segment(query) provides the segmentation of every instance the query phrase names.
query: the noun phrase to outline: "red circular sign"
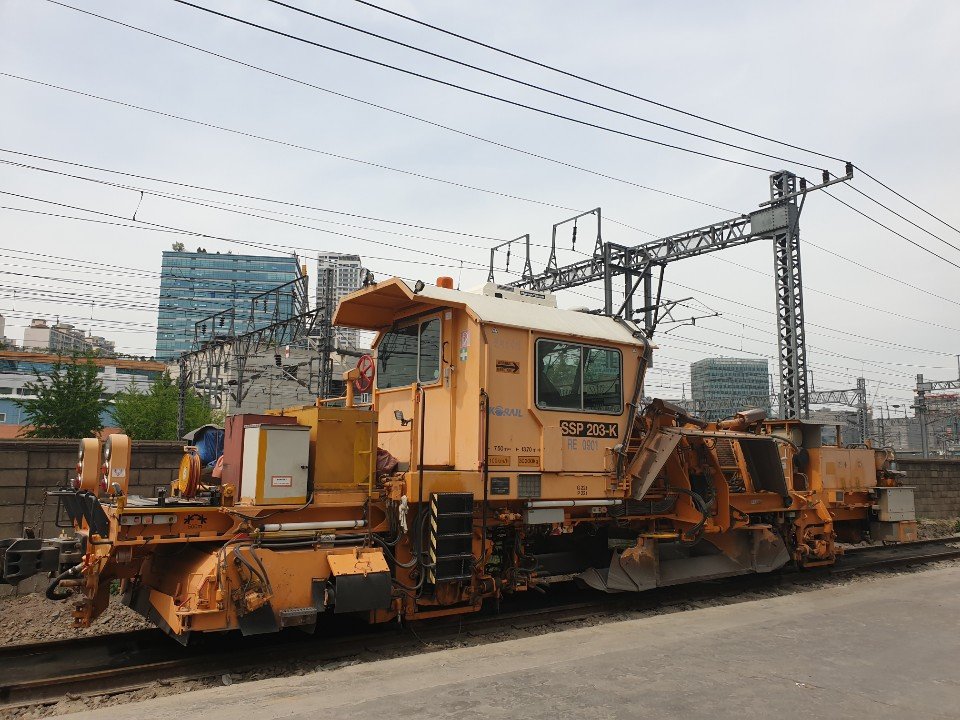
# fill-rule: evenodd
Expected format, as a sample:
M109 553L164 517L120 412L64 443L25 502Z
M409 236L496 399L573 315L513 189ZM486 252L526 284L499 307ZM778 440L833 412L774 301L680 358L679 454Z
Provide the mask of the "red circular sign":
M375 375L375 365L372 356L368 354L364 354L359 359L356 367L359 372L359 376L354 382L355 389L361 393L367 392L372 388Z

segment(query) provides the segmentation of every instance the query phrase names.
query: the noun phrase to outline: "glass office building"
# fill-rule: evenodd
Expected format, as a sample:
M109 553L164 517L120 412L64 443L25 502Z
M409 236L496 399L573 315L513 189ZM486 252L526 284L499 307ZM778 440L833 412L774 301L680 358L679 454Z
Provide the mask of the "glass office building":
M237 334L246 331L253 297L301 277L301 270L296 256L260 256L223 253L173 251L163 251L162 261L156 348L157 359L170 361L193 349L195 324L213 315L236 308ZM267 325L276 314L286 318L294 313L294 300L288 295L277 308L273 298L264 302L264 308L256 307L257 326ZM206 333L229 332L229 323L213 323L223 329L207 328Z
M695 406L705 419L712 420L727 418L743 410L762 407L769 415L771 406L770 398L768 362L764 359L728 358L709 358L691 363L691 389Z

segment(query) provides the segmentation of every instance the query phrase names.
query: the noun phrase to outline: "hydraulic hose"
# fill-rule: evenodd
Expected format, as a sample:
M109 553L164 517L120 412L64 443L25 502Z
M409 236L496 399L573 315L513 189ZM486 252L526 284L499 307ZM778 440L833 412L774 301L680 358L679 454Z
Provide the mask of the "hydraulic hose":
M64 592L58 592L58 587L61 582L68 579L76 578L81 574L82 564L78 564L60 573L54 578L45 591L45 595L47 599L55 601L61 601L67 599L72 594L68 591Z

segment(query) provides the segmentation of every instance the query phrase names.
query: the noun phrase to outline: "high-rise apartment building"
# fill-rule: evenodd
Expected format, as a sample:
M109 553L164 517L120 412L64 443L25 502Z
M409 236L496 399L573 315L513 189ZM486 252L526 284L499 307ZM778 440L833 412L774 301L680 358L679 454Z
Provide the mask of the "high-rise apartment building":
M336 305L344 296L361 288L365 273L360 256L355 254L331 253L321 253L318 257L317 306L322 308L328 293L328 282L330 286L333 305L331 312L335 309ZM335 348L357 349L360 343L360 337L357 329L347 328L336 328L335 333Z
M710 358L691 363L691 387L693 399L705 419L714 420L729 417L742 410L753 408L763 408L769 415L770 409L769 374L767 360L739 358Z
M58 322L50 326L44 318L34 318L24 332L23 349L63 354L82 353L91 353L101 355L113 355L115 350L115 343L100 336L93 336L82 330L68 323Z
M193 347L195 324L213 315L235 308L238 322L246 320L250 313L251 301L255 296L301 277L301 269L295 256L261 256L226 253L190 252L173 250L163 252L162 261L156 351L157 359L172 360ZM289 316L295 312L293 302L289 301L290 308L282 308L279 314ZM262 324L266 324L274 311L272 307L263 313ZM211 334L218 331L214 328L210 328Z

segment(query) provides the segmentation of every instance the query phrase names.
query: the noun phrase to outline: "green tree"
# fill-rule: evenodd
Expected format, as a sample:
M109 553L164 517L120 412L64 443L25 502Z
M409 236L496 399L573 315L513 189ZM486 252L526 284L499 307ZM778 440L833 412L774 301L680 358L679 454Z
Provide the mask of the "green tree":
M78 438L87 437L103 429L100 414L109 409L109 401L104 397L105 388L99 378L97 368L90 355L86 355L84 361L79 355L65 362L59 357L54 363L50 374L44 377L37 373L37 381L25 384L25 391L34 398L15 399L14 403L22 410L25 423L32 427L21 434L28 437L43 438Z
M134 440L177 440L178 387L167 372L157 377L146 392L132 385L127 389L116 394L114 398L115 407L114 414L117 425ZM191 393L186 396L185 411L185 425L189 430L211 422L212 414L209 405L202 399Z

